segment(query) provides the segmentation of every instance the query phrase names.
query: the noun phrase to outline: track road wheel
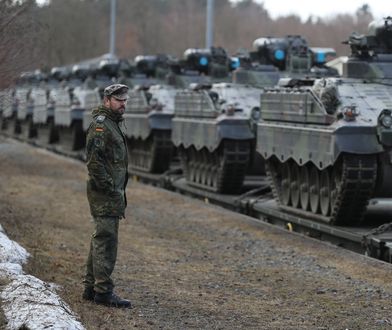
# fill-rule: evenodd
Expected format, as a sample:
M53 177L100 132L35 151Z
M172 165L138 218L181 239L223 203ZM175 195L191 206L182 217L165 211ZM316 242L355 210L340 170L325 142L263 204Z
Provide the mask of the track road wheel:
M312 212L312 213L316 214L319 212L320 200L320 186L319 173L318 169L314 166L312 166L310 170L310 175L309 179L310 183L310 208Z
M337 163L331 172L330 178L331 184L331 199L330 197L331 203L331 210L333 210L335 205L336 199L338 195L339 191L339 188L341 184L342 176L342 163Z
M331 211L331 185L332 187L330 173L328 169L324 169L321 173L320 180L320 204L321 214L325 216L329 216Z
M300 198L301 208L306 211L309 209L310 197L310 189L309 170L308 166L302 166L300 169Z
M290 187L291 203L294 208L298 208L300 204L300 182L301 184L300 177L300 169L298 165L294 162L292 162L291 167L291 178Z

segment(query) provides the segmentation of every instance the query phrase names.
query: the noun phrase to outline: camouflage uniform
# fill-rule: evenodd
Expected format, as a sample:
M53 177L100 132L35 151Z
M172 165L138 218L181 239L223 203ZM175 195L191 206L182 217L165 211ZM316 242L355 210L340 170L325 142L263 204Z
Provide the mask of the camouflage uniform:
M126 141L125 137L119 126L122 116L103 106L93 111L93 121L88 129L86 141L87 166L88 170L87 194L90 206L91 213L94 219L95 230L92 236L84 283L87 289L94 287L95 293L103 293L112 292L114 285L110 277L116 263L119 220L123 217L127 202L125 192L128 179L128 159Z

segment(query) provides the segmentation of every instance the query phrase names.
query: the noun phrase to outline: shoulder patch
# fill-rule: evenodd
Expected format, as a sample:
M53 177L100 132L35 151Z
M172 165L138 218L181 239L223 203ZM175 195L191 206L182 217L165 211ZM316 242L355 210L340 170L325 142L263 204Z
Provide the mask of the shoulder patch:
M96 117L96 121L97 123L101 123L104 122L104 121L106 117L107 116L101 115L100 115Z

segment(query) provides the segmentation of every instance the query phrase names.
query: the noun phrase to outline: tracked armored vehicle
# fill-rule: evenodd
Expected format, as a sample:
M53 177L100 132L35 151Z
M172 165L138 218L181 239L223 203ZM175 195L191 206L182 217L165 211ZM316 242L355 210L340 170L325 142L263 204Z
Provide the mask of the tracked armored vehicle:
M215 62L221 59L221 49L212 48L207 50L189 49L184 52L184 59L178 61L166 56L166 62L162 60L154 66L150 63L146 68L152 67L156 70L161 70L160 78L165 79L164 83L147 86L142 86L135 88L129 92L130 96L124 116L131 168L150 173L162 173L168 170L174 153L174 147L171 140L172 120L174 113L174 101L176 93L180 88L187 87L190 83L211 81L209 73L214 69L214 76L219 75L219 68L213 66ZM223 75L225 80L227 73L226 68Z
M227 193L231 194L240 193L246 175L264 175L264 161L256 152L256 141L257 129L255 124L259 116L259 99L263 87L276 85L281 77L311 75L311 69L315 66L317 61L307 45L306 40L299 36L291 36L283 38L260 38L255 40L252 52L239 54L239 67L233 71L232 78L234 83L214 84L206 88L199 88L179 93L176 100L175 115L173 122L173 143L180 151L182 165L188 183L194 186L220 193ZM324 64L318 57L320 67Z
M164 173L169 167L173 151L173 146L170 139L171 135L171 122L174 111L174 100L176 89L172 86L154 85L148 88L134 89L129 92L130 97L124 117L130 159L130 166L135 169L151 173Z
M1 123L0 130L6 133L9 133L14 130L13 120L15 120L17 111L17 106L15 98L15 88L9 88L0 91L1 95Z
M297 87L293 86L268 89L261 95L261 119L258 125L257 150L266 160L268 173L275 197L280 206L288 211L337 225L353 225L361 222L370 198L392 197L392 168L390 155L392 147L392 18L388 17L385 21L371 26L371 33L366 36L353 34L348 41L352 52L343 67L343 78L323 78L318 80L311 86Z
M114 83L119 83L127 85L131 90L133 87L142 90L152 85L157 84L160 80L158 73L164 64L168 56L161 54L159 55L137 55L131 65L126 59L118 59L118 57L105 55L96 65L95 74L95 79L91 79L89 83L89 88L98 88L101 99L102 101L104 88ZM84 112L83 125L83 130L86 132L92 120L92 113L90 108L89 110Z
M228 83L217 83L212 85L200 86L177 93L175 101L175 115L173 123L172 141L178 149L185 176L188 183L203 189L221 193L237 193L241 191L245 174L254 156L255 144L255 127L259 114L259 101L260 89L251 86Z
M118 80L119 73L121 68L123 64L129 66L129 63L124 63L125 60L120 60L115 56L110 54L106 54L98 58L90 60L86 63L89 63L91 71L82 85L84 90L89 90L89 94L94 95L92 102L94 103L87 104L92 108L85 108L85 111L83 113L83 131L86 132L93 118L92 114L92 110L98 106L103 99L104 89L108 86L114 83ZM98 100L96 97L98 91Z
M10 100L11 96L11 102L7 102L2 115L2 130L9 134L21 135L22 131L26 131L26 127L28 127L32 117L32 107L29 98L32 88L40 82L41 74L38 70L35 72L25 72L20 75L16 82L15 86L8 91L12 93L8 95L7 99Z
M86 64L75 65L72 69L71 78L67 85L62 88L52 90L50 96L55 101L54 122L55 130L54 136L59 137L57 141L65 150L78 151L83 149L85 145L85 132L83 129L83 118L86 110L96 107L100 102L100 97L98 89L91 89L83 83L91 73L90 65Z
M69 77L70 71L68 67L54 67L49 74L48 81L46 86L41 86L42 88L37 90L38 103L34 105L33 118L33 122L36 132L36 137L39 143L46 145L58 142L59 139L57 130L54 123L54 112L56 103L54 97L57 92L55 91L64 88L65 80Z

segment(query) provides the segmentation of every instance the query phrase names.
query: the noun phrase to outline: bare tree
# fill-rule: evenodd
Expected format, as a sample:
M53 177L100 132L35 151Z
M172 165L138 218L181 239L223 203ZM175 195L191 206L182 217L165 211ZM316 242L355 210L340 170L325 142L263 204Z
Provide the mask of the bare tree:
M48 5L39 7L31 0L0 0L0 54L3 82L11 80L9 73L39 67L50 67L78 62L87 58L93 58L108 52L109 42L110 0L50 0ZM355 15L339 15L325 19L311 17L304 22L296 15L283 16L273 20L263 5L252 0L245 0L234 4L228 0L215 0L215 30L214 35L215 45L225 47L231 54L240 48L251 48L253 40L262 36L271 36L280 37L290 34L299 34L305 37L312 46L334 47L340 55L348 54L349 49L340 43L353 32L366 33L366 27L373 18L369 5L360 6ZM155 54L164 52L179 56L189 47L204 47L205 41L206 0L118 0L117 4L116 51L119 56L131 58L139 54Z
M10 0L0 0L0 88L3 88L11 84L18 75L23 71L30 69L35 65L37 69L41 64L39 60L39 51L36 47L40 30L39 25L32 19L36 6L34 1L26 1L22 3L16 3Z

